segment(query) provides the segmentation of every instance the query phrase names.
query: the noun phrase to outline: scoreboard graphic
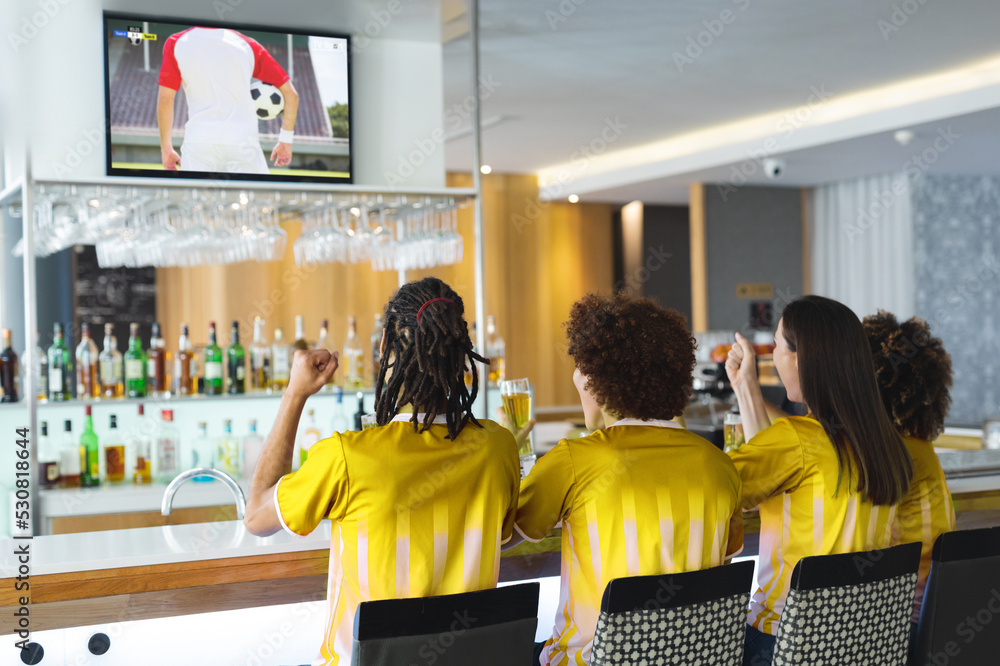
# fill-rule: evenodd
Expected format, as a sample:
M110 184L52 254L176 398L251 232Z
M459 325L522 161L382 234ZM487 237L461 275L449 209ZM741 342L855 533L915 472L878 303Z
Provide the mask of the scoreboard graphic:
M154 33L144 33L141 26L127 26L127 30L112 30L113 36L118 37L127 38L133 46L139 46L144 40L153 41L157 41L157 35Z

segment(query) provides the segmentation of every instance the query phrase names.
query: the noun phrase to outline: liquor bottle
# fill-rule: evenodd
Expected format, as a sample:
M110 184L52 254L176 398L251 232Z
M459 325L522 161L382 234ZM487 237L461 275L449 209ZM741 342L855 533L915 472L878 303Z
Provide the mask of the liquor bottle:
M363 348L356 331L356 321L355 317L349 317L347 338L345 342L342 357L345 362L344 385L345 390L357 390L363 388L365 379L363 355Z
M75 351L76 362L77 390L77 399L98 398L101 394L101 387L98 379L99 353L96 345L91 338L89 324L83 323L81 327L81 339Z
M163 483L168 483L174 479L180 471L178 456L180 449L180 438L178 430L173 424L173 410L167 409L161 411L161 423L156 436L156 469L155 473L157 481Z
M210 468L214 466L214 442L208 437L207 430L207 423L203 421L199 421L197 425L198 431L198 435L192 443L190 452L188 469L201 468ZM214 477L204 475L193 478L194 482L210 482L214 481Z
M505 379L505 344L503 338L497 333L494 317L491 315L487 317L486 340L486 356L490 363L489 372L489 386L497 386Z
M319 338L314 348L327 350L334 351L334 347L330 338L327 319L322 319L321 324ZM331 375L330 379L322 390L324 391L331 390L335 384L334 377Z
M20 396L19 385L18 357L12 347L12 333L10 329L1 329L0 334L0 380L0 402L10 403L18 401Z
M109 432L105 440L104 450L105 470L105 478L110 483L118 483L124 481L126 468L125 444L118 429L116 414L110 415Z
M271 351L264 334L264 320L259 316L254 319L254 327L253 342L250 348L251 389L255 391L261 391L270 389Z
M139 324L132 322L130 326L130 335L128 349L124 355L124 380L127 397L146 397L146 377L147 371L146 356L142 348L139 333Z
M227 377L228 385L228 393L233 394L242 394L246 392L246 379L245 372L246 361L244 348L239 344L239 325L238 321L233 321L231 328L231 345L226 351L228 371Z
M62 324L56 323L54 327L54 341L48 352L48 397L50 401L66 401L72 397L71 389L72 375L72 362L70 353L65 343Z
M137 485L149 484L153 481L152 466L152 451L151 436L156 427L144 414L144 405L138 404L138 419L126 438L128 451L131 451L135 461L132 474L132 482Z
M221 395L223 391L223 355L222 350L217 343L216 326L214 321L209 323L209 341L204 351L204 394L209 395Z
M272 346L271 389L275 391L283 391L288 385L290 373L290 347L284 343L282 329L278 328L275 331L275 338Z
M54 450L52 441L48 435L48 423L43 420L40 424L40 435L38 441L38 457L40 486L44 489L51 489L57 487L60 479L59 462L59 453Z
M63 441L60 447L59 469L60 473L59 488L78 488L81 484L81 472L84 453L79 441L73 436L71 420L67 419L64 423L64 432Z
M191 395L195 393L195 383L197 375L194 358L194 354L189 337L189 330L187 324L182 324L178 350L175 360L174 376L175 392L179 395Z
M242 443L243 451L243 467L242 471L244 478L251 479L260 456L263 450L264 442L263 438L257 432L257 419L250 419L249 424L249 432L244 438Z
M80 486L85 487L96 487L100 485L100 452L98 438L93 428L92 409L90 405L86 405L85 412L84 429L80 439L81 468Z
M321 435L316 423L313 409L308 409L305 423L305 427L301 439L300 448L300 466L305 463L308 457L308 453L312 446L320 440Z
M39 343L39 334L35 332L35 345L26 347L20 356L23 367L24 379L30 373L33 379L36 399L40 402L48 402L48 372L47 355Z
M304 320L303 316L299 315L295 317L295 339L292 345L292 350L291 354L294 355L294 350L308 350L309 348L307 341L305 340L304 327Z
M99 375L101 387L101 395L105 398L120 398L124 396L124 388L122 356L116 347L116 340L113 334L114 324L106 323L104 327L105 332L103 349L99 357Z
M161 328L159 322L153 322L150 343L150 347L147 354L146 393L151 396L157 396L165 394L167 390L166 379L166 357L165 342L161 335Z
M348 416L345 412L343 400L343 389L338 386L334 388L335 404L333 412L332 427L332 431L339 433L347 432L351 430L350 422Z
M240 447L240 440L236 438L232 435L232 422L229 418L224 421L224 436L217 441L216 452L216 467L236 479L240 477L242 463L242 459Z
M375 314L375 326L371 335L372 367L372 384L373 388L377 384L381 363L381 345L384 328L383 318L382 314Z
M359 432L363 429L362 418L365 414L364 407L364 393L359 391L357 394L358 406L358 410L354 415L354 430Z

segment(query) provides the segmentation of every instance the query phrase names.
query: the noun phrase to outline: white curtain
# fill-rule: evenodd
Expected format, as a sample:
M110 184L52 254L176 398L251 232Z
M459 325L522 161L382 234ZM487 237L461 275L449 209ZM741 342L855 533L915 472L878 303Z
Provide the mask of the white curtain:
M911 317L915 310L915 286L913 226L910 182L904 173L894 173L836 183L815 188L809 195L810 288L813 293L843 302L862 318L880 308L895 313L901 320Z

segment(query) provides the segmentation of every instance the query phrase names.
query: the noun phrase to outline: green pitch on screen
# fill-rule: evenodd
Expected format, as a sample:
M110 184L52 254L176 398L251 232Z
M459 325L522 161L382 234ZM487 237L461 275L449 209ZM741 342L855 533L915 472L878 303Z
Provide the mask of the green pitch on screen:
M330 171L299 169L275 168L269 168L269 173L276 175L284 175L307 176L331 178L338 177L346 178L350 174L346 172ZM135 163L113 162L112 164L113 168L128 169L155 170L164 170L162 164L144 163Z

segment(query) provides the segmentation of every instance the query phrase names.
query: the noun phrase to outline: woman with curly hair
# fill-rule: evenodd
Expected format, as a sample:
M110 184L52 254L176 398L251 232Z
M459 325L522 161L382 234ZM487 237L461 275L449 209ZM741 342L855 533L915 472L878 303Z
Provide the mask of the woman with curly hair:
M574 381L582 402L587 428L595 432L587 437L563 441L540 458L522 483L512 542L541 540L562 520L562 580L553 636L536 647L536 664L588 664L605 586L614 578L696 570L718 565L741 548L740 480L730 460L711 443L671 422L686 406L695 360L693 339L682 316L649 300L620 295L608 296L588 295L573 305L568 325L569 353L575 362Z
M842 303L818 296L805 296L786 305L775 334L774 364L791 401L807 404L809 415L770 421L757 379L753 349L739 334L725 365L738 402L748 442L730 454L743 482L743 509L760 508L760 534L758 586L752 597L746 638L744 665L771 664L778 628L794 568L802 557L878 549L890 546L897 505L908 491L914 465L899 434L881 404L869 343L859 318Z
M900 324L892 313L879 310L877 314L864 318L863 323L870 345L883 404L905 444L914 462L914 473L909 492L897 510L897 524L893 537L893 543L922 542L922 548L915 603L912 621L917 622L930 567L933 544L940 534L956 529L955 511L940 462L931 442L943 432L945 419L951 403L952 370L950 357L939 338L932 336L927 321L914 317Z
M496 587L501 544L511 536L520 478L517 451L513 436L496 422L475 418L470 411L476 396L477 364L486 361L474 351L464 316L464 302L447 284L434 277L402 285L387 304L374 408L379 427L356 432L336 433L312 446L300 470L289 473L297 425L306 399L327 384L338 365L338 356L326 350L296 351L289 384L250 485L244 521L251 534L268 535L281 530L304 537L328 517L332 521L329 578L329 617L316 664L351 664L354 617L360 601L431 596L487 589ZM471 390L466 388L464 376L467 365L474 376Z

